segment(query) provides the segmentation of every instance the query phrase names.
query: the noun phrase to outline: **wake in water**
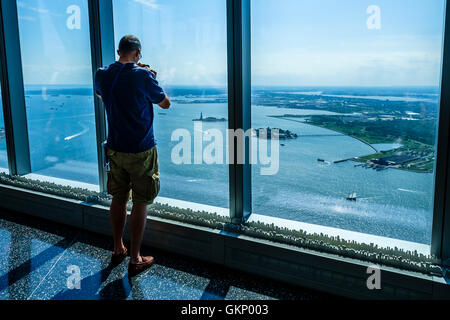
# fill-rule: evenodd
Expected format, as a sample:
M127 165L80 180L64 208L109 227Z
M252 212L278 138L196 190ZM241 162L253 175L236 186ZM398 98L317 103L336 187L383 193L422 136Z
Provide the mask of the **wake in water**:
M341 198L330 196L307 193L298 193L287 190L280 190L263 205L259 205L255 213L273 216L291 220L315 224L378 235L404 240L429 244L431 239L430 211L387 204L381 202L363 201L359 199L354 203Z

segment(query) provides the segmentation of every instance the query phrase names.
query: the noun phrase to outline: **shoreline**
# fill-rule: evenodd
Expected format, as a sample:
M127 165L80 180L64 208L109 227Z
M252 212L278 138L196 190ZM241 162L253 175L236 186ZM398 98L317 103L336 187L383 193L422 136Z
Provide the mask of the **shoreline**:
M366 141L361 138L333 129L323 126L317 125L302 121L297 121L288 116L284 115L285 116L267 116L270 117L290 121L301 123L307 125L314 127L328 130L332 132L338 133L340 135L352 138L364 144L373 149L376 152L368 155L351 157L347 159L337 160L332 163L341 163L345 162L350 161L357 163L361 163L363 164L367 162L359 161L357 160L361 158L368 157L380 154L381 156L381 151L376 148L370 143ZM400 170L408 172L419 173L433 173L435 170L419 170L404 168L389 167L385 166L382 170L393 169ZM389 142L381 142L378 144L389 144L393 143L389 141ZM298 116L298 118L306 118L311 115L306 115L304 116ZM394 150L386 150L386 152L393 151ZM298 135L299 139L303 135ZM370 168L374 171L376 169Z

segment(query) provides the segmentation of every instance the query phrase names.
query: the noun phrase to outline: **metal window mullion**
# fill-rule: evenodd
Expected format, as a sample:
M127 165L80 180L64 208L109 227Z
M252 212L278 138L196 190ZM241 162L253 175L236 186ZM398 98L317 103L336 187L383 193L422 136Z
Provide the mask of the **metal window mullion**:
M250 16L250 0L227 0L227 35L228 57L229 124L229 129L234 130L243 129L244 132L251 128L251 71ZM240 224L247 220L251 213L251 165L249 161L249 142L245 141L245 164L237 164L238 144L234 143L230 139L230 147L234 145L234 159L230 159L229 177L230 189L230 216L233 224Z
M7 144L8 162L9 170L11 175L24 175L31 172L31 167L25 97L20 43L18 19L17 4L15 0L2 0L0 3L0 49L1 81L5 132Z
M441 120L445 121L444 129L446 134L441 140L445 139L441 144L445 144L444 153L445 151L447 156L446 159L446 179L444 187L445 197L445 206L443 212L441 212L442 216L438 221L441 225L441 238L440 242L441 246L440 253L440 257L443 263L450 267L450 157L449 153L450 123L450 3L448 0L446 4L445 31L444 36L444 47L442 71L442 81L441 86L442 90L441 97L441 110L445 109L445 117Z
M108 65L115 61L114 27L113 14L113 7L112 0L88 0L89 8L89 14L91 46L92 68L93 77L100 67ZM99 180L100 192L106 192L107 175L106 171L103 167L102 154L102 142L106 140L107 136L105 108L101 100L94 94L97 147Z
M447 0L445 12L445 27L443 39L442 70L440 107L437 152L435 190L431 253L443 261L450 258L449 246L448 242L450 236L449 232L450 214L448 214L450 197L450 190L449 186L450 162L449 151L450 125L450 23L450 7Z

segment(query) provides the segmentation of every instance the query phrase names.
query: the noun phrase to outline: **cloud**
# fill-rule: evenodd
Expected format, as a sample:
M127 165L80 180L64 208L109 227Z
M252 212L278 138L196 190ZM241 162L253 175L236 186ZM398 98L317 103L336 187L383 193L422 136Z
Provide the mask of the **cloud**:
M36 21L37 19L35 17L27 16L19 16L19 20L30 21Z
M49 13L49 10L40 8L33 7L29 6L24 3L20 1L18 1L17 4L18 7L24 8L38 13L43 14Z
M348 85L439 85L441 58L441 43L437 37L405 36L384 36L377 39L371 38L369 42L362 39L358 42L348 41L341 43L327 42L311 45L309 41L300 45L283 45L290 50L280 50L280 47L269 47L253 46L252 59L253 83L260 85Z
M154 9L159 9L159 3L158 5L157 0L132 0L135 2L151 8Z

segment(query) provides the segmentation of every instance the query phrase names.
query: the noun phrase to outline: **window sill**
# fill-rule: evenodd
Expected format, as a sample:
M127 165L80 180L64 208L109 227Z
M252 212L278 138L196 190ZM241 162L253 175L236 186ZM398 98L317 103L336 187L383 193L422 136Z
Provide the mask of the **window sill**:
M355 241L361 243L372 243L382 248L390 247L391 248L397 247L406 251L413 251L415 250L419 253L426 255L430 255L431 249L430 245L423 244L375 235L368 234L336 228L318 225L295 221L257 214L252 214L248 222L260 222L268 224L273 224L281 228L287 228L291 230L304 231L313 234L326 234L333 237L339 236L342 239L349 241Z
M55 183L55 184L69 187L85 189L90 191L99 192L100 190L99 186L97 185L91 184L75 181L64 179L51 177L33 173L32 173L22 176L31 180L35 180L43 182Z

